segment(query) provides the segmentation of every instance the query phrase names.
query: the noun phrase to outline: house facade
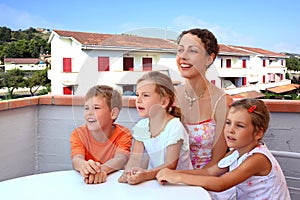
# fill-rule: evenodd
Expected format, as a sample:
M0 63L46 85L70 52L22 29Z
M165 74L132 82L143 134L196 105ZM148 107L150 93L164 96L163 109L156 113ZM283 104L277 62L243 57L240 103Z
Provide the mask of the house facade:
M125 95L130 95L134 93L136 80L149 71L153 70L160 71L169 75L176 85L184 81L180 76L178 72L175 60L177 48L176 42L157 38L149 38L124 34L119 35L53 30L48 41L51 43L51 70L48 71L48 76L51 81L52 89L52 94L79 95L84 95L91 86L98 84L105 84L117 87ZM257 48L227 45L220 44L220 51L219 55L207 72L207 76L210 81L217 86L224 89L228 94L265 90L266 88L289 84L291 82L285 79L286 67L285 60L287 56L273 52Z
M96 84L105 84L115 86L124 94L131 94L135 89L135 84L138 78L149 71L154 70L158 70L168 74L174 82L182 82L182 79L177 72L176 64L174 60L176 53L176 44L171 41L153 38L149 38L127 35L113 35L109 34L87 33L55 30L51 34L49 40L51 43L51 70L48 71L48 76L51 81L51 89L53 94L70 94L83 95L91 87Z
M45 62L38 58L4 58L4 69L5 71L17 68L18 69L24 70L27 71L33 71L46 69L47 65Z
M288 56L270 51L258 48L239 46L228 45L220 44L220 52L218 57L214 63L217 69L217 73L218 75L217 79L219 87L224 89L227 93L231 94L235 94L243 92L250 92L255 91L266 90L267 88L280 87L291 83L291 81L286 79L285 76L287 72L286 64L286 60Z

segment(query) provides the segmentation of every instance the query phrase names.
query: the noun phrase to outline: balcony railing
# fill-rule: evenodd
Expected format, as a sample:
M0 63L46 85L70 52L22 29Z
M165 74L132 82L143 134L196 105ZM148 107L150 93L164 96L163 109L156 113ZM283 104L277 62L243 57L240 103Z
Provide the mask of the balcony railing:
M0 121L1 125L0 130L0 181L27 175L63 170L72 169L70 154L70 149L69 138L72 130L84 123L83 116L83 97L75 96L58 96L46 95L44 96L25 98L0 102ZM271 112L271 120L269 128L264 138L265 142L280 163L286 177L292 198L293 199L300 199L300 148L299 144L300 138L300 101L284 100L264 100ZM135 101L134 97L123 97L123 108L118 118L117 122L130 128L140 119L135 108Z

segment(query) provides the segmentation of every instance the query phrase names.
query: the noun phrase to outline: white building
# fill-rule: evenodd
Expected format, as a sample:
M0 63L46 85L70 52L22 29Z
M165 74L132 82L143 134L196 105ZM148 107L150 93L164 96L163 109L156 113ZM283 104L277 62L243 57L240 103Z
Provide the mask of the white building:
M76 94L83 95L92 86L98 84L105 84L116 86L122 91L124 95L134 93L136 80L149 70L159 70L169 74L172 79L176 84L184 81L178 73L175 60L177 47L176 42L162 39L142 37L138 36L121 34L121 35L93 33L53 30L48 41L51 42L51 69L48 74L52 87L52 94ZM220 44L220 54L208 71L207 76L210 81L230 94L235 94L248 92L255 97L259 97L260 93L256 93L267 88L289 84L291 82L285 79L286 68L284 63L287 56L277 53L257 48L227 45Z
M127 35L118 35L64 31L54 30L50 35L49 42L51 42L51 69L48 73L48 76L51 81L51 90L53 94L85 94L90 87L96 84L104 84L116 86L125 94L135 92L135 84L138 78L149 71L154 70L159 70L168 74L174 82L181 82L182 79L178 73L174 59L176 54L176 44L170 41L156 38L149 38Z
M5 71L17 68L18 69L24 70L27 71L33 71L46 69L47 65L41 59L37 58L4 58L4 69Z

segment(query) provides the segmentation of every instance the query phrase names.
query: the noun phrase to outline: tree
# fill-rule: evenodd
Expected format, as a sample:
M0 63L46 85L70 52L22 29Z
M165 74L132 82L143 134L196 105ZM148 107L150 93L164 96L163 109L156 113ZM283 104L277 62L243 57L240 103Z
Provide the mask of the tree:
M11 38L11 29L10 29L6 27L0 27L0 41L3 42L9 42Z
M22 88L26 86L26 82L24 78L24 71L16 68L14 69L13 69L3 73L1 73L0 80L0 84L1 88L7 88L8 92L7 94L7 98L10 99L13 97L13 92L15 89Z
M23 31L21 30L15 31L11 31L11 29L4 27L0 27L0 59L7 58L39 58L40 54L51 53L51 47L49 43L47 43L47 39L48 39L50 35L37 32L34 28L30 27L29 29Z
M300 62L298 58L293 56L289 58L286 60L286 65L287 69L291 70L300 71Z
M48 78L47 75L47 69L44 70L40 70L36 71L31 75L33 76L28 77L26 81L26 88L27 86L30 90L31 95L34 96L34 95L42 85L43 86L49 87L51 82Z

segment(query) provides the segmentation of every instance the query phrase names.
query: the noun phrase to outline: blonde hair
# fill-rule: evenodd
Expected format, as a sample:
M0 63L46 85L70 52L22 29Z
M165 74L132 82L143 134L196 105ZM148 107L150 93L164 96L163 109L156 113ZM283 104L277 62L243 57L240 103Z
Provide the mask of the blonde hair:
M171 79L170 78L170 77L160 72L156 71L152 71L144 75L139 79L138 78L137 84L139 84L141 82L146 80L155 83L155 92L156 92L162 97L166 97L170 99L169 103L166 108L167 112L169 112L172 116L176 117L181 118L181 112L180 108L179 108L174 105L175 99L175 89Z
M109 86L105 85L96 85L89 89L85 96L85 101L93 97L100 97L105 98L107 104L110 109L111 110L116 107L120 111L122 107L122 97L120 93L116 90Z

